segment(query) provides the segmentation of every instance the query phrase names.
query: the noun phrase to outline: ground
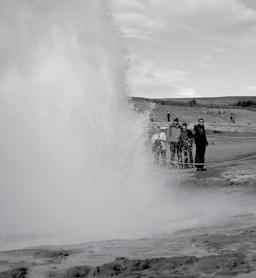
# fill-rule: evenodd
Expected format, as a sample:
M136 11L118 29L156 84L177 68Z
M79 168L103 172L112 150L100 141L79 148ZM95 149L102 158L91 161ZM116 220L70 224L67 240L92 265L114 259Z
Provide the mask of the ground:
M197 174L194 169L182 170L163 169L164 173L180 176L180 184L187 192L208 188L210 192L221 192L233 200L237 207L231 207L227 218L223 210L223 221L214 222L214 214L206 212L210 219L207 225L178 231L159 235L153 237L133 240L117 240L87 243L82 245L41 247L0 252L0 278L17 277L21 278L30 277L105 277L125 277L129 278L142 277L148 278L173 277L179 278L220 277L232 277L243 278L256 277L256 207L255 203L256 191L256 126L254 122L256 118L256 112L249 110L231 110L223 108L219 113L220 108L197 108L172 106L168 107L156 105L153 112L155 119L151 124L167 126L165 119L165 112L170 111L192 125L201 114L205 115L209 144L207 151L208 172ZM232 111L236 114L237 124L230 123L226 115Z

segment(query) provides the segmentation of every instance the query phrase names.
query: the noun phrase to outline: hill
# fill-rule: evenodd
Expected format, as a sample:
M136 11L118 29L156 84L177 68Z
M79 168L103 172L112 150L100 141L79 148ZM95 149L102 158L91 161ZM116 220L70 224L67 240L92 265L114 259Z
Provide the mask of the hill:
M230 106L247 107L256 107L256 96L232 96L228 97L214 97L192 98L151 98L135 97L131 97L131 100L136 103L137 102L142 102L140 101L155 103L165 105L171 105L192 106L198 106L217 107L221 108L224 107L226 108Z
M240 103L256 103L256 97L248 97L243 96L239 97L230 97L208 98L198 98L194 99L190 98L181 98L159 99L151 99L134 97L130 100L138 112L143 112L148 111L150 114L151 123L157 122L161 122L161 124L167 124L167 112L171 113L171 118L178 117L181 122L186 122L192 125L197 122L198 118L203 117L207 124L208 128L217 129L241 130L241 128L246 129L250 128L251 129L256 127L256 107L252 105L245 107L237 104ZM235 119L235 124L230 121L231 114L233 114Z

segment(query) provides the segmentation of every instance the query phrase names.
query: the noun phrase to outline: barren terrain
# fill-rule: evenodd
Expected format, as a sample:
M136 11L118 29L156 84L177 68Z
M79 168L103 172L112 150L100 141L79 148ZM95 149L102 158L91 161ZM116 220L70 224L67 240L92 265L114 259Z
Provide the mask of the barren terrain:
M226 209L216 223L210 211L207 223L168 233L168 228L161 234L139 239L103 241L70 246L48 246L0 252L0 278L19 277L68 277L125 277L129 278L142 277L154 278L167 277L185 278L212 277L232 277L243 278L256 277L256 156L256 111L244 109L208 108L204 107L184 107L155 104L152 113L153 117L152 126L158 125L169 126L165 119L167 110L192 126L201 115L205 118L209 142L206 161L208 172L197 174L194 169L182 170L163 169L163 174L180 176L180 186L188 192L204 190L209 190L209 193L218 192L233 200L237 207L230 207L230 213L225 215ZM228 116L231 112L236 114L236 124L230 123ZM136 107L143 112L149 104L143 101Z

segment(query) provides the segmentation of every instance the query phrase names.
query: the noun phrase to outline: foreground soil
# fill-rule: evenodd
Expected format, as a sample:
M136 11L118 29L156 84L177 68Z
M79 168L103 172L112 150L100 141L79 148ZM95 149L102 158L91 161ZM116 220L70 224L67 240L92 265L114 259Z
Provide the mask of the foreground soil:
M256 231L255 212L235 216L227 222L218 226L195 228L188 230L183 230L172 234L153 238L133 240L117 240L101 242L94 242L77 246L54 247L54 246L0 252L0 278L14 278L45 277L49 278L98 277L156 278L165 277L188 278L211 277L235 277L242 278L256 277ZM203 173L198 176L188 173L192 186L216 186L216 189L221 187L232 187L232 190L237 192L242 191L246 202L246 196L255 196L255 159L237 164L220 167L209 168L208 173Z
M30 277L63 277L67 278L78 277L131 277L129 278L142 277L154 278L161 277L182 277L186 278L199 277L248 277L236 275L251 273L256 270L256 226L248 228L234 230L229 234L221 232L214 234L203 234L191 237L189 243L194 248L201 250L201 256L181 256L163 257L147 259L139 259L117 258L112 262L96 266L92 266L85 264L75 264L86 250L49 248L33 249L15 251L2 253L1 258L9 258L9 262L1 260L1 265L8 264L8 269L0 273L1 278L17 277L21 278Z
M198 227L158 236L154 238L148 238L133 240L117 240L87 243L82 245L41 247L0 252L0 278L27 278L31 277L42 278L104 277L149 278L171 277L175 278L226 277L249 278L256 277L256 207L255 203L256 191L256 159L243 159L256 153L254 139L242 140L237 138L240 134L230 134L234 138L211 137L207 160L211 162L235 160L233 162L209 166L207 172L196 174L194 169L182 170L176 169L175 176L179 176L185 190L198 190L209 187L214 190L223 190L238 202L244 204L245 210L239 209L237 215L233 215L229 220L218 224L212 222L212 226ZM256 136L255 132L247 136ZM164 173L170 170L165 168ZM224 133L220 135L231 136Z

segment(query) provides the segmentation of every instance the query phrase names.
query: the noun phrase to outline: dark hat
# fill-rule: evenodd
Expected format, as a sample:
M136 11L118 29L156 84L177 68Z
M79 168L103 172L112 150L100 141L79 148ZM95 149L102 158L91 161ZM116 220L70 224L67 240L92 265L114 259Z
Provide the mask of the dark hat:
M175 117L173 121L178 122L179 120L177 117L176 118Z
M182 126L187 126L187 123L183 123Z

